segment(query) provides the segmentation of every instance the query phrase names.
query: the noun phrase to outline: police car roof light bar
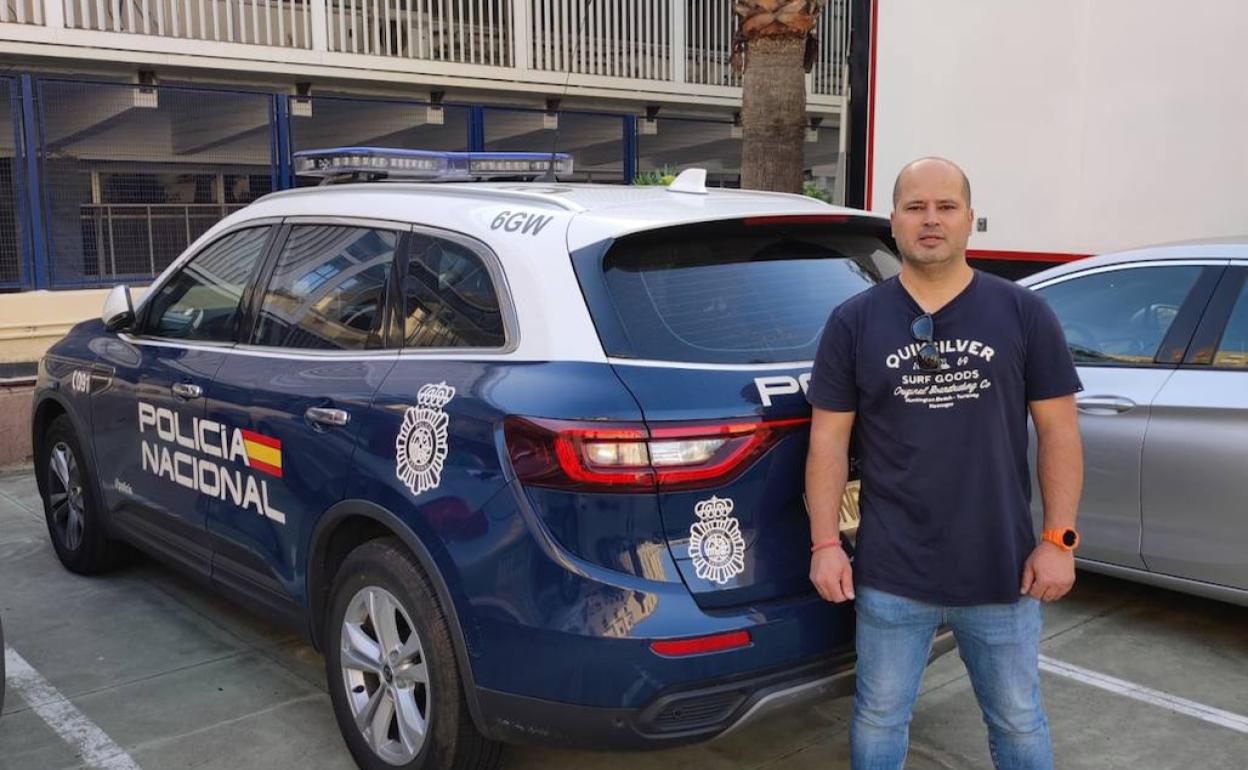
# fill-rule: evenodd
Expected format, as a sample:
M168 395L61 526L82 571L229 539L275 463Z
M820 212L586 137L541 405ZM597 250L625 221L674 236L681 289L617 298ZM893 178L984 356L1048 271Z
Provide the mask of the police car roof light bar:
M323 178L322 184L347 179L355 180L466 181L503 177L536 177L546 172L552 157L545 153L513 152L447 152L367 147L342 147L302 151L294 154L295 170L298 175ZM572 155L560 153L554 159L556 174L572 174Z

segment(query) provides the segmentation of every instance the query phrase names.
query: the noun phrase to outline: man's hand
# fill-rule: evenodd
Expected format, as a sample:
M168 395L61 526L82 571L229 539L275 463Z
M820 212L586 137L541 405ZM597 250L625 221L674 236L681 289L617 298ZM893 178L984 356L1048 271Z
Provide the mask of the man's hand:
M1056 601L1066 595L1074 585L1075 577L1074 552L1066 552L1050 542L1041 542L1033 551L1024 564L1021 593L1046 602Z
M1083 480L1083 458L1075 398L1071 395L1051 399L1030 401L1029 405L1037 436L1037 469L1044 506L1043 526L1045 530L1075 527ZM1047 541L1041 541L1028 558L1024 566L1020 593L1030 595L1043 601L1055 601L1068 593L1075 581L1074 555Z
M830 547L819 550L812 555L810 579L823 599L830 602L839 603L854 599L852 568L847 556L841 547Z

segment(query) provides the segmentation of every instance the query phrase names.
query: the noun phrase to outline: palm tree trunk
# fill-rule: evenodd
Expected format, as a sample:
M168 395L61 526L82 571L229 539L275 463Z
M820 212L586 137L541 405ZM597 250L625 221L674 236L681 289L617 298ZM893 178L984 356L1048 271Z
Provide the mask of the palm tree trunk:
M805 42L802 38L771 37L752 40L749 44L747 65L744 72L742 120L743 130L742 187L753 189L798 193L802 191L804 160L803 153L806 124L805 105L805 73L803 65Z

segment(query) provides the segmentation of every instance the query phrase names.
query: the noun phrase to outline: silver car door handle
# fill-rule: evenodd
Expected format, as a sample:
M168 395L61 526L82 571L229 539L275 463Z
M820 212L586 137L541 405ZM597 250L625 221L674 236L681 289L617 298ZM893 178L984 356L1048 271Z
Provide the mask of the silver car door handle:
M1091 396L1076 399L1077 408L1082 411L1111 411L1117 413L1122 413L1128 411L1136 406L1135 402L1127 398L1107 396Z
M305 412L305 416L309 421L320 424L329 426L342 427L349 423L350 415L346 410L318 407L310 407Z
M202 397L202 388L196 384L188 383L176 383L172 385L171 389L174 394L185 399L192 399Z

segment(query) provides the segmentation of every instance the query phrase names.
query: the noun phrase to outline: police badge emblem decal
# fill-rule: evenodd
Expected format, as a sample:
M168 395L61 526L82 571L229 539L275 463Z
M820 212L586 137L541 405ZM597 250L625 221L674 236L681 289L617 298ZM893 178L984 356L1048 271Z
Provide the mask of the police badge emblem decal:
M744 557L745 545L738 522L732 515L734 504L732 499L713 497L696 503L694 510L699 520L692 525L690 531L689 554L693 561L697 577L724 584L744 571Z
M396 439L396 475L416 496L439 485L448 449L448 431L449 417L443 409L455 395L455 388L442 382L437 384L427 384L419 389L417 396L417 406L407 408L401 428Z

